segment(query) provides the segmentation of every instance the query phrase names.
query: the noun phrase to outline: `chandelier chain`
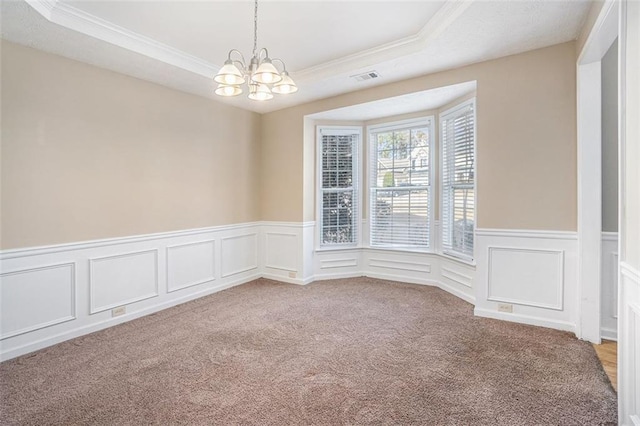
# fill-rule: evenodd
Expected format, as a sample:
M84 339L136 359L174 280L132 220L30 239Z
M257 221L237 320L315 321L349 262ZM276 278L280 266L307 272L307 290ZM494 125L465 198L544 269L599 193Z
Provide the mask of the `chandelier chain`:
M258 17L258 0L255 0L254 5L254 40L253 51L253 55L255 58L257 51L257 37L258 25L257 21Z

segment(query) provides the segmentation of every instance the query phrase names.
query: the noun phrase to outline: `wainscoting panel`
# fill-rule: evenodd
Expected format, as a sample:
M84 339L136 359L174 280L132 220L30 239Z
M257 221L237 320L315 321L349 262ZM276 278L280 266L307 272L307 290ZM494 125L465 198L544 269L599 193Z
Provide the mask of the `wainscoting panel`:
M465 300L470 303L475 304L475 294L474 289L476 278L476 266L468 263L455 260L449 257L440 256L438 259L439 267L439 277L438 282L439 287Z
M434 268L432 255L428 253L406 252L393 251L381 249L367 248L363 250L363 275L385 279L422 284L436 285L436 280L432 272Z
M58 245L43 247L0 251L0 267L2 271L0 286L1 311L0 359L5 360L73 338L124 322L261 277L261 270L258 263L258 238L261 232L261 223L242 224ZM222 270L228 276L222 277Z
M621 399L620 409L620 424L627 425L636 425L640 418L640 370L640 271L622 260L620 264L620 300L619 304L620 326L618 332L621 337L618 346L619 371L624 371L624 374L619 375L618 388L618 393Z
M212 281L215 280L215 240L206 240L197 242L175 245L167 247L166 253L167 257L167 291L171 292Z
M563 310L564 264L564 251L514 248L489 246L488 263L489 272L488 281L488 300L558 310Z
M37 330L75 319L76 312L75 269L75 263L64 263L54 265L40 266L9 272L1 273L0 278L0 340Z
M314 256L314 280L321 280L363 276L362 257L362 249L357 248L347 249L325 251L315 251Z
M222 260L222 276L223 278L249 271L258 269L258 232L234 236L230 236L222 238L221 252Z
M475 315L561 329L575 331L577 318L577 234L572 232L561 232L526 230L501 230L479 229L476 234L477 271L476 302Z
M265 232L265 268L277 269L285 271L297 272L298 268L298 264L297 260L300 247L298 233L269 232Z
M601 269L601 334L602 338L612 340L617 340L617 327L618 309L617 305L618 301L618 233L602 232Z
M91 314L154 297L158 295L158 250L152 250L89 259L90 277L89 285Z

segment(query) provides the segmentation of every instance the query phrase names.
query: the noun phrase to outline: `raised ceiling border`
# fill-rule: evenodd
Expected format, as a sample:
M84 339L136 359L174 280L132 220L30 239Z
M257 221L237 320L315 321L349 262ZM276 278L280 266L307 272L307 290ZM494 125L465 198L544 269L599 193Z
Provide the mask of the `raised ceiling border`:
M131 51L199 75L210 78L216 74L220 66L122 27L58 0L24 0L37 12L50 22ZM476 0L452 0L446 2L429 20L419 32L413 35L369 49L306 68L292 73L298 81L318 80L345 72L350 72L357 69L418 52L424 49L427 44L438 36L466 10Z

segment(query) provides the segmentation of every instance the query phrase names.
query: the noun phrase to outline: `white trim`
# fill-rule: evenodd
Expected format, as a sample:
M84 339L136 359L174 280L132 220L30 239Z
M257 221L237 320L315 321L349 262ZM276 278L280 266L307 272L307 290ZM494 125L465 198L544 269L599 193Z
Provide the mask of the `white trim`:
M611 329L603 327L601 330L601 339L606 340L615 341L619 340L617 336L618 334L616 329Z
M495 237L531 238L553 239L570 240L577 240L577 233L573 231L560 231L542 230L520 229L503 229L481 228L476 228L476 236Z
M613 232L603 231L601 234L601 236L602 240L607 241L618 241L618 232Z
M5 250L0 251L0 260L7 260L21 257L34 256L64 252L72 250L81 250L128 243L136 243L161 239L182 237L215 232L228 231L250 227L260 226L262 222L250 222L244 223L190 229L186 230L163 232L130 236L91 240L80 242L67 243Z
M576 329L575 325L568 322L543 318L527 315L520 314L499 312L483 308L475 307L474 311L474 315L481 317L509 321L519 323L550 328L573 332L575 333Z
M320 259L320 269L330 269L348 267L357 267L359 262L357 257L352 258L330 259Z
M365 188L361 193L368 192L368 213L369 217L373 216L375 200L372 196L374 189L380 189L377 185L377 151L375 147L376 141L372 138L372 134L400 130L411 130L416 128L427 127L429 131L429 184L426 188L428 192L428 208L429 212L428 247L415 247L400 245L374 245L371 241L373 220L369 220L367 232L368 238L366 242L368 248L385 250L431 252L435 251L436 244L435 231L436 227L434 203L435 179L435 172L434 151L436 118L434 114L403 120L397 120L366 126L365 130L367 151L366 152L367 176L363 179ZM376 161L376 167L374 167L374 154Z
M100 18L59 0L26 0L30 6L47 20L54 23L97 39L177 67L210 79L219 70L220 66L206 61L200 58ZM416 34L362 51L303 69L293 74L297 81L306 81L317 80L351 71L375 62L381 62L420 51L454 22L475 0L455 0L446 2L442 6Z
M436 38L448 27L472 4L475 0L455 0L444 2L442 7L438 10L417 34L410 36L353 54L349 55L301 70L295 73L296 80L301 81L316 80L343 73L351 72L372 63L381 62L420 51L429 43Z
M151 58L210 79L221 68L200 58L177 49L93 15L59 0L26 0L29 5L46 19L51 22L92 37Z
M619 29L617 4L619 0L605 0L598 16L577 59L577 63L582 65L596 62L600 62L602 58L613 43L618 35L618 29Z
M362 201L363 199L361 177L362 163L363 131L361 126L317 125L315 131L315 139L316 157L315 161L316 169L316 178L314 187L316 192L316 203L315 214L317 218L316 240L315 245L316 250L321 249L332 249L353 248L360 247L362 240L362 229L361 225L363 210ZM355 205L356 216L352 219L356 235L355 242L339 244L337 243L331 244L322 244L322 237L323 206L322 167L322 131L331 131L331 135L349 135L358 134L358 140L352 149L352 191L355 193L352 201Z
M625 261L620 261L620 271L621 275L627 278L637 286L640 287L640 270L635 269L634 267Z
M478 158L477 153L477 96L473 97L447 109L438 113L438 119L437 123L438 129L438 150L439 154L438 163L438 174L439 208L438 235L435 236L440 253L445 256L458 260L469 265L475 265L477 256L476 240L478 227L477 226L478 209L477 196L477 162ZM444 166L444 151L443 128L442 124L443 120L443 116L453 113L468 106L472 106L474 117L473 140L473 170L474 178L473 182L474 196L474 216L477 220L474 222L473 247L473 253L471 257L467 255L450 250L443 250L443 206L444 178L443 174Z
M476 300L473 294L469 294L459 290L453 286L442 281L435 281L435 284L441 289L473 305L475 305Z
M267 221L262 221L260 222L256 222L257 225L268 227L272 226L277 227L297 228L306 228L315 226L315 221L297 222L289 222Z
M431 264L426 262L402 261L390 259L374 258L370 258L368 264L371 267L409 271L429 273L431 272Z
M466 287L473 289L472 283L473 279L472 277L449 268L445 267L446 266L441 266L441 276Z

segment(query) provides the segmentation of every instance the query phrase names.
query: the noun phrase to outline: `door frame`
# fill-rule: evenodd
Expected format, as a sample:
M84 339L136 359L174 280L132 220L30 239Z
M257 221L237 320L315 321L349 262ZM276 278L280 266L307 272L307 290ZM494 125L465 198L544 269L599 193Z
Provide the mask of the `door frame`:
M601 209L602 191L602 177L601 154L602 134L601 99L602 95L601 74L601 63L602 59L619 34L619 14L620 2L616 0L608 0L604 4L578 57L577 64L577 157L578 208L578 317L576 323L576 333L579 338L595 343L601 343L601 257L602 213ZM618 97L620 102L620 91Z

